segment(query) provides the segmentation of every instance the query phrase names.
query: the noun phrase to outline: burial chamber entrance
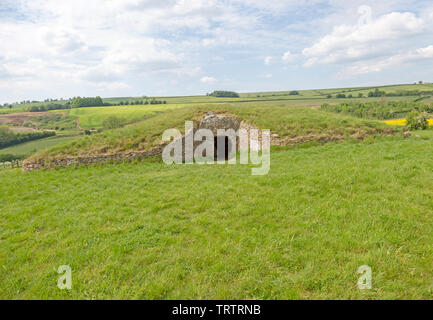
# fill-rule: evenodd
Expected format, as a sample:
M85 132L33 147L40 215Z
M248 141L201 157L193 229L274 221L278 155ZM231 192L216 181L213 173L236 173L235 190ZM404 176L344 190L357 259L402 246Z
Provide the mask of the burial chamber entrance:
M236 150L234 150L230 139L226 136L217 136L215 137L214 138L214 156L215 160L220 161L226 160L226 161L230 159L230 155Z
M237 132L240 127L237 117L230 116L224 115L217 115L212 112L208 112L201 121L196 123L194 126L194 130L189 133L193 133L197 130L201 129L205 129L209 130L213 133L214 141L213 140L214 148L214 160L219 161L226 161L230 160L234 156L236 156L236 152L238 147L238 143L237 138L234 142L229 135L220 135L222 133L217 131L222 130L233 132ZM194 142L194 149L200 145L200 142Z

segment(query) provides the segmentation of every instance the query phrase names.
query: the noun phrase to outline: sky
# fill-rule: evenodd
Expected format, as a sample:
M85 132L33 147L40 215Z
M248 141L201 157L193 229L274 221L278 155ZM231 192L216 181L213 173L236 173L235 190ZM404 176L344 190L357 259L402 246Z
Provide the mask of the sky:
M433 2L429 0L363 0L138 0L0 0L0 103L51 98L67 98L77 96L100 96L105 97L202 95L215 90L231 90L241 92L251 92L380 85L420 81L433 82Z

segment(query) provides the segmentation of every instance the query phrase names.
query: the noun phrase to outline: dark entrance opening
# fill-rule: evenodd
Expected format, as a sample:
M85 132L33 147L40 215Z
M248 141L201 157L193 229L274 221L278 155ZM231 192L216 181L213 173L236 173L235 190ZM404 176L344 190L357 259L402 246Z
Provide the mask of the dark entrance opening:
M232 147L230 139L226 136L216 136L218 137L214 137L214 154L215 160L221 161L224 160L229 160L230 153L232 152Z

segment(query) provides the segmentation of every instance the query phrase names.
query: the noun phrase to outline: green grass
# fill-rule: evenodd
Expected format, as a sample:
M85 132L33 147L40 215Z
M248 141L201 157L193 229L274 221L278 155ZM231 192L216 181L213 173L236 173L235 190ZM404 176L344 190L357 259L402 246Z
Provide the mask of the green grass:
M117 299L134 298L157 299L399 299L433 299L433 182L432 148L433 130L414 134L409 140L401 137L380 137L361 143L334 143L308 148L297 147L272 153L271 172L266 176L251 176L250 166L192 165L165 166L161 163L147 163L112 165L23 173L18 170L0 170L0 295L1 299ZM373 271L373 290L364 293L357 289L357 268L362 265L370 265ZM72 267L73 290L61 291L56 287L58 274L54 270L66 264Z
M41 150L52 147L61 143L65 143L73 140L78 137L61 137L55 136L43 139L32 141L25 143L2 149L0 149L0 154L28 155Z
M130 122L144 119L146 117L161 112L166 112L170 110L183 107L180 105L136 105L132 106L122 106L100 107L92 107L71 109L69 115L79 117L81 127L86 129L97 128L95 129L102 128L102 122L109 117L114 115L122 118Z

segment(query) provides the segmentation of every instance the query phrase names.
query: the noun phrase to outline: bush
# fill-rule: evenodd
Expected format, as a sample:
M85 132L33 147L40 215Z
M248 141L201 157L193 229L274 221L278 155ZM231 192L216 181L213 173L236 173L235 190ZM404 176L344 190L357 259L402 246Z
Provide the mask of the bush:
M21 155L5 154L0 154L0 163L5 162L11 162L17 160L21 160L26 156Z
M112 116L111 116L102 122L103 129L108 130L122 127L124 125L125 121L125 120L122 119L114 115Z
M424 112L420 112L415 110L411 112L410 112L407 117L407 128L410 130L423 130L427 129L428 125L428 115Z
M381 91L377 88L376 87L375 91L371 91L368 93L368 97L381 97L386 95L386 92L385 91Z
M0 126L0 148L4 148L22 143L34 140L36 140L48 137L54 136L57 134L53 131L47 131L31 132L19 133L15 133L8 128L4 126Z

